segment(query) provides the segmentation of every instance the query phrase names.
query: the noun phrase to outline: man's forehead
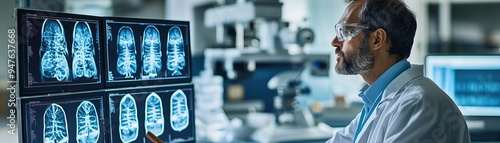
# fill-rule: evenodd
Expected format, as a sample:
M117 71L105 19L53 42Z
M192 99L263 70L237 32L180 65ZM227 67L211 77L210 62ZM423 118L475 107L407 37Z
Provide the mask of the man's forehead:
M349 3L344 12L341 18L338 23L360 23L359 14L362 8L365 1L363 0L355 0L350 3Z

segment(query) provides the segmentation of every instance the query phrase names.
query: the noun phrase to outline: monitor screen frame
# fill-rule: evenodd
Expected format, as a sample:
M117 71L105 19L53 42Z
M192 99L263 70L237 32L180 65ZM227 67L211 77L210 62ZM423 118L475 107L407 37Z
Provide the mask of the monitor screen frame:
M189 123L188 128L192 128L193 136L193 140L185 141L180 142L196 142L196 133L195 118L196 114L195 105L195 90L193 84L189 83L190 84L176 84L166 85L152 86L148 86L129 88L117 88L106 90L106 95L109 99L108 100L108 113L107 118L108 116L109 129L108 127L109 133L109 138L110 142L114 142L112 137L113 131L111 122L112 118L111 104L113 96L124 96L122 95L111 95L113 94L132 93L136 93L156 91L174 90L179 89L191 89L191 97L187 97L188 105L192 111L192 113L189 113ZM169 133L166 131L171 130L168 122L164 123L165 130L162 135ZM139 121L140 130L144 130L144 120ZM171 107L163 107L163 110L169 110ZM170 120L166 114L165 119L166 121ZM163 100L161 101L166 102L170 100ZM118 110L120 109L115 109L115 111ZM190 96L189 94L185 96ZM138 137L136 141L139 139ZM117 108L119 107L112 107ZM136 101L137 103L137 98ZM162 103L165 104L167 103ZM166 111L169 112L171 111ZM139 117L139 112L138 115ZM144 136L145 138L145 133Z
M500 54L466 54L468 55L462 54L430 54L425 57L424 66L424 75L428 78L432 80L437 84L435 85L441 86L438 80L437 82L434 76L433 77L434 72L431 67L438 65L446 65L452 67L456 67L453 69L471 68L463 66L461 67L457 67L457 64L463 64L464 62L468 62L475 65L478 69L491 69L494 65L496 69L500 70ZM439 87L445 92L446 92L455 103L458 107L464 116L500 116L500 107L471 106L462 106L457 103L453 91L448 91L452 89L445 88ZM485 61L486 58L494 58L498 59L496 63L491 61ZM436 62L432 60L438 60L443 59L440 63L436 63ZM467 60L456 60L459 58L463 58L467 58ZM490 65L486 67L485 65ZM481 64L483 65L476 65Z
M109 99L105 91L103 90L92 90L94 91L75 92L71 92L51 94L42 94L34 96L27 97L21 98L19 103L18 109L20 109L21 120L19 133L22 135L18 139L23 142L30 142L27 135L30 132L27 130L28 114L26 106L30 103L39 102L48 103L48 101L62 102L74 100L81 100L95 98L102 98L102 102L103 102L102 106L103 110L101 112L103 119L100 124L102 124L100 130L103 140L102 142L109 142L109 125L108 121L109 109L108 107ZM67 130L75 130L69 128ZM100 110L97 108L96 106L96 110ZM68 113L65 114L68 116Z
M120 17L103 17L101 22L102 26L100 27L107 27L107 21L120 22L128 22L142 24L163 24L180 25L187 26L187 31L186 29L187 36L184 36L184 42L189 44L184 48L186 64L187 72L186 76L178 77L166 77L150 79L139 79L110 81L109 70L110 72L109 57L109 52L107 36L107 28L101 28L102 32L105 35L102 36L103 42L104 69L103 73L105 86L106 88L113 87L118 87L141 86L147 86L163 84L191 83L192 79L192 59L191 50L192 46L190 29L191 30L190 22L188 21L165 20L161 19L132 18ZM167 55L163 51L167 51L166 47L162 50L162 58ZM137 66L137 72L141 72L139 67L143 66ZM161 43L162 47L165 47L165 43ZM161 70L166 71L166 66ZM135 39L136 43L141 40ZM136 47L136 49L141 49L140 47ZM163 67L166 63L162 63ZM138 50L137 53L141 53ZM111 37L116 39L116 37Z
M16 9L16 13L18 34L18 63L19 68L18 79L20 87L20 97L31 96L41 94L53 93L72 92L90 90L96 90L104 88L104 82L102 74L103 70L103 55L102 32L102 27L102 23L101 17L88 15L74 14L59 12L37 10L27 9ZM23 33L26 33L26 28L23 17L32 13L35 16L53 18L81 19L90 20L94 20L98 22L98 33L96 35L100 37L96 38L99 40L99 45L94 45L99 58L96 64L98 75L98 80L94 82L82 82L78 83L68 82L46 86L42 85L36 86L29 86L28 75L29 71L27 71L29 66L27 61L28 57L28 50L26 46L26 40L29 38ZM40 24L34 26L42 27L42 23L38 23Z

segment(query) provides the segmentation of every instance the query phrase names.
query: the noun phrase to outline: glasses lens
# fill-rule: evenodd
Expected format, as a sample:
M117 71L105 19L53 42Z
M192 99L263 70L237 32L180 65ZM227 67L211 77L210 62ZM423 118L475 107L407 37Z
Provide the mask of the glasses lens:
M335 27L337 39L342 42L343 41L344 41L345 32L343 26L340 24L336 24Z
M335 28L338 41L342 42L350 39L358 34L365 29L367 29L367 27L361 24L341 24L339 23L335 25ZM348 27L350 28L347 28Z

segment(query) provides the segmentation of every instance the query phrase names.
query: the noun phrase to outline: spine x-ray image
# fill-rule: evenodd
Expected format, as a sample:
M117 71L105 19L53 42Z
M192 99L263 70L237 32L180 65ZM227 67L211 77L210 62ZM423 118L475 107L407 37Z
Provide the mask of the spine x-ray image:
M41 45L39 53L41 58L40 62L40 70L42 77L42 81L49 79L56 79L59 81L65 81L69 80L69 68L67 58L69 56L67 46L66 40L63 27L59 20L46 19L43 24L41 34Z
M185 94L181 89L177 90L172 94L170 102L171 102L171 106L170 111L171 109L170 116L171 121L170 124L173 130L179 132L185 129L189 124L189 111L187 103L187 98Z
M162 69L162 65L161 56L162 56L161 49L160 34L158 30L155 26L151 25L150 25L145 28L143 35L143 38L141 46L143 66L143 75L145 76L152 77L156 77L161 70Z
M68 143L69 139L67 122L66 115L64 110L60 105L56 104L51 104L51 105L47 107L44 113L44 143Z
M92 78L97 76L97 69L96 64L94 58L95 53L94 48L94 44L91 30L87 22L76 22L74 26L73 33L73 40L72 51L73 61L72 65L73 73L73 79L80 78Z
M157 136L163 134L164 130L164 122L163 107L161 98L154 92L153 92L146 98L145 119L145 128L146 132L150 131Z
M84 101L78 106L76 115L77 123L77 142L80 143L97 143L99 138L100 133L99 124L99 120L96 109L94 104L88 101Z
M129 94L127 94L121 99L120 103L119 122L120 122L119 126L120 138L122 142L131 142L136 140L138 136L139 125L138 123L137 108L135 99Z
M179 70L183 70L185 66L185 62L184 43L183 36L179 27L175 26L171 28L170 28L168 32L167 45L167 69L171 71L171 76L175 76L182 75L181 71Z
M135 40L134 36L133 31L130 27L126 26L122 26L119 30L118 32L117 41L117 53L118 57L117 61L117 65L116 67L119 74L124 75L125 75L125 78L134 78L133 74L135 74L137 70L137 64L136 55L137 53L135 44Z

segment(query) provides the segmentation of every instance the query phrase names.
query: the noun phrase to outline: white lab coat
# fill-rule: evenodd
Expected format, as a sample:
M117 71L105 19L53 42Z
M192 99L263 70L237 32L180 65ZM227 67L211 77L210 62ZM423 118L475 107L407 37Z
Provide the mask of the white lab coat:
M446 93L445 93L434 83L429 79L423 76L423 66L412 66L411 68L403 72L392 81L383 92L381 100L376 108L363 127L356 140L356 143L418 143L422 142L429 143L470 143L470 138L467 125L463 116L458 108ZM359 119L360 113L354 118L349 125L335 133L331 139L326 143L352 143Z

